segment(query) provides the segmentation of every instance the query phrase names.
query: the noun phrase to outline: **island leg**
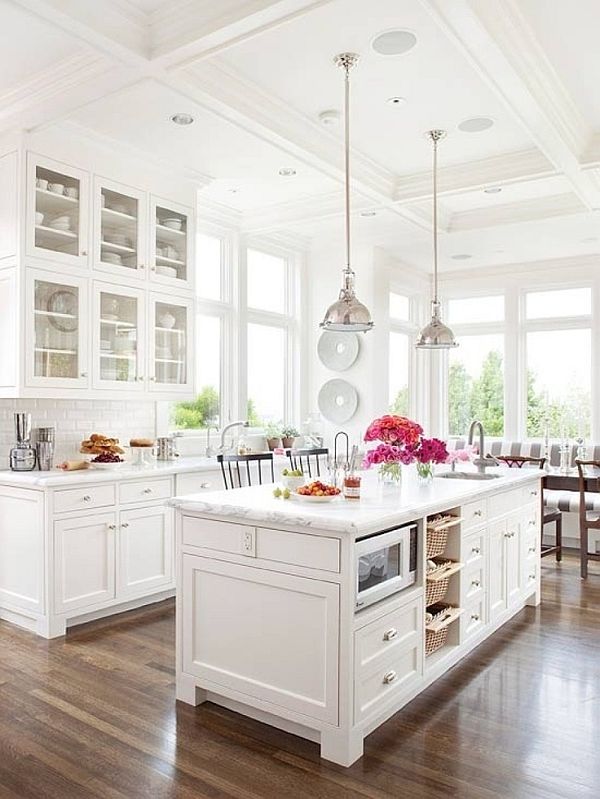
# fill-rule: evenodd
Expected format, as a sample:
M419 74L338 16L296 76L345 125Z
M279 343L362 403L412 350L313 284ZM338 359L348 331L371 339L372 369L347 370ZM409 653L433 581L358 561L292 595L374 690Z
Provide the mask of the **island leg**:
M362 733L358 731L341 730L322 730L320 743L321 749L320 753L322 758L345 767L349 767L355 762L363 756L363 738Z
M176 699L193 706L197 706L207 701L207 693L204 689L197 687L193 679L186 675L178 675L176 681Z

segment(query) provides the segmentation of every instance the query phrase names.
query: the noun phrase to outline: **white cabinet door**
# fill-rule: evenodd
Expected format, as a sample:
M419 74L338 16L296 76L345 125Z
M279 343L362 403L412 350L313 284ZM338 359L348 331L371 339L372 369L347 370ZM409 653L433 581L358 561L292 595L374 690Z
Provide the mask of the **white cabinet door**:
M144 279L147 271L147 195L142 191L96 176L94 183L94 223L93 264L96 268L126 277Z
M521 536L521 514L512 514L507 521L506 552L506 595L507 607L512 607L519 601L522 591L522 569L520 536Z
M192 288L193 240L193 215L190 208L151 196L150 209L150 276L153 283L167 285L180 289Z
M89 174L71 166L29 153L27 171L27 196L26 247L28 255L57 262L86 267L88 262L89 214Z
M115 595L115 544L116 516L113 512L84 517L81 516L54 522L54 603L56 614L101 603L113 599Z
M143 289L129 288L106 283L94 282L93 295L93 336L92 343L93 377L94 388L100 389L109 388L119 390L142 392L144 388L144 370L145 350L143 344L145 338L144 307L145 294Z
M183 614L182 651L184 672L243 694L313 718L336 724L338 717L338 676L339 586L331 583L184 554L182 582Z
M85 278L66 277L59 281L53 272L27 269L26 286L26 329L25 360L26 385L31 386L84 389L89 387L89 338L88 286Z
M505 610L507 605L506 588L506 540L507 529L506 520L489 525L489 577L488 586L490 617L491 622Z
M173 578L174 541L173 528L173 509L160 505L143 508L121 511L119 528L118 543L117 597L122 598L147 593L150 589L171 583Z
M151 294L148 317L149 373L150 390L170 394L190 394L193 386L192 352L193 330L193 304L191 300L174 298L165 295Z

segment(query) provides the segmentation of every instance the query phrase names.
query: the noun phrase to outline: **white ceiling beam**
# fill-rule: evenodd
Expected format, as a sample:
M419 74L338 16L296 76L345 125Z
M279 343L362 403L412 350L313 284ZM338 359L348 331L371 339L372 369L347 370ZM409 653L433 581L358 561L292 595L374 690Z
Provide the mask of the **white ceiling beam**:
M497 205L491 208L479 208L451 214L447 230L451 233L460 231L495 227L510 224L517 224L529 221L536 221L556 217L561 217L585 212L586 209L576 195L572 193L567 193L550 196L542 197Z
M600 193L586 173L580 169L579 157L585 149L592 134L580 112L569 96L519 8L516 0L497 0L493 3L483 0L420 0L445 33L451 38L487 84L493 88L509 110L552 164L569 179L575 191L587 208L600 207Z

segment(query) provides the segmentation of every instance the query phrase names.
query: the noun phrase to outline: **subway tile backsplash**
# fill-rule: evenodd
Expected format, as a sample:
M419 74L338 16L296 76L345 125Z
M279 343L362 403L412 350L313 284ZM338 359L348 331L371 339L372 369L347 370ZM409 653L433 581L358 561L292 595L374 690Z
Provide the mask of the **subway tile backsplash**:
M0 468L8 468L9 458L9 451L14 442L14 413L18 411L30 412L32 417L32 427L55 425L56 429L56 450L55 463L65 459L77 457L81 440L94 432L116 437L126 444L131 437L155 437L156 407L154 401L82 400L18 399L20 400L0 400Z

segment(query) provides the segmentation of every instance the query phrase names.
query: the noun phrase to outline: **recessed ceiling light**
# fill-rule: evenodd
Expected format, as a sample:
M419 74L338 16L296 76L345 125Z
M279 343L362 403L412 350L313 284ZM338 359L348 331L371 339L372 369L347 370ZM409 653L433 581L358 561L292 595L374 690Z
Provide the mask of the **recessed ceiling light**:
M360 212L361 217L373 217L377 215L376 211L373 211L365 210Z
M466 260L472 258L472 254L456 254L451 256L452 259L457 260Z
M283 168L279 169L279 175L285 177L295 176L297 174L295 169L291 168Z
M389 98L388 98L386 102L390 105L395 106L400 106L406 103L406 98L399 96L394 96Z
M318 118L321 124L325 127L333 127L337 126L340 120L340 113L336 110L332 109L328 109L321 112Z
M490 128L494 125L494 120L488 117L474 117L462 121L457 128L463 132L475 133L484 131Z
M388 56L393 56L400 55L409 51L417 44L417 38L413 33L407 30L396 29L386 31L375 36L371 42L371 46L374 51L381 55Z
M501 192L502 191L502 187L492 186L493 187L488 187L484 189L484 193L491 194L497 194Z
M234 188L236 187L227 189L228 193L235 194L240 192L239 188Z
M177 113L172 115L170 119L174 123L181 126L186 126L191 124L194 122L194 118L190 114L184 113Z

